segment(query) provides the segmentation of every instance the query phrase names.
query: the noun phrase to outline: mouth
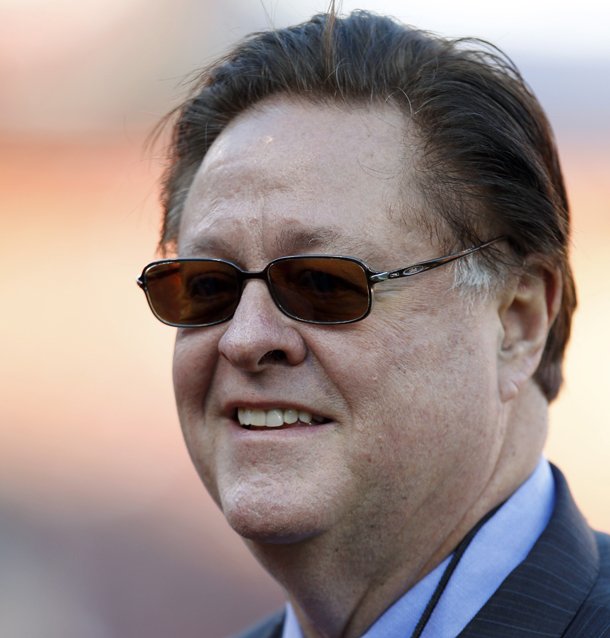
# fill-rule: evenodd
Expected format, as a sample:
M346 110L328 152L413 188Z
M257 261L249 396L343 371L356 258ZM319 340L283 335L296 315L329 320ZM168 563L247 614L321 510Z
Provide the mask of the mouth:
M274 408L267 410L256 408L241 407L236 410L235 417L240 426L246 429L253 430L274 430L291 428L296 427L317 426L331 422L328 418L305 411L293 408Z

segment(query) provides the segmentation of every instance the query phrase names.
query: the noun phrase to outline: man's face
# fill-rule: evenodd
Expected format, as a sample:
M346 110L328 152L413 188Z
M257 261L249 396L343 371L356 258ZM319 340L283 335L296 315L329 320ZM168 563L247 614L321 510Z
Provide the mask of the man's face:
M335 537L337 545L367 534L382 548L413 531L448 527L475 501L492 473L503 442L497 384L497 352L501 332L494 300L477 301L471 309L454 288L450 266L414 277L376 285L373 312L361 322L340 326L309 325L288 318L276 308L263 281L248 280L234 318L225 323L207 328L178 330L175 350L174 379L179 416L189 452L202 479L235 531L259 542L293 542L326 534ZM179 256L225 258L249 270L261 270L271 259L292 254L356 255L375 270L390 269L441 255L415 221L415 211L423 211L422 197L409 184L408 175L415 170L407 120L392 106L351 107L313 104L276 98L243 113L217 139L197 173L182 217L179 238ZM238 409L305 411L320 419L280 428L244 428L238 423Z

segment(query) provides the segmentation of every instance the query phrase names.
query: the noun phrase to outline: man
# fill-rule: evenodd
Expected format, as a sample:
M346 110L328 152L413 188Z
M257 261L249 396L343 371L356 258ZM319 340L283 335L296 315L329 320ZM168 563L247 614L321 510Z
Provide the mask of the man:
M331 11L297 27L254 35L205 72L192 97L178 111L164 191L165 218L161 246L179 257L150 264L139 278L155 316L177 328L173 380L187 449L204 483L231 526L288 593L288 608L244 635L252 637L406 637L610 636L610 544L607 536L593 534L577 511L561 474L540 457L546 435L548 403L557 395L575 295L567 253L569 225L568 207L554 143L544 114L510 62L499 51L477 42L445 40L363 11L341 19Z

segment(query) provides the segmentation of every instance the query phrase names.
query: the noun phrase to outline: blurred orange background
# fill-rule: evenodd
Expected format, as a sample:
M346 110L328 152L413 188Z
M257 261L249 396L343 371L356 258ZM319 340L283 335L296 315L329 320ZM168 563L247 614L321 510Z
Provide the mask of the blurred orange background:
M282 603L282 593L232 534L200 485L183 447L173 403L170 372L173 331L154 320L134 280L144 264L154 259L160 213L156 183L163 163L143 147L147 132L183 96L182 76L224 51L227 45L251 30L301 21L322 7L300 2L277 4L233 0L228 2L116 0L77 2L66 0L0 0L0 261L2 355L0 362L0 635L54 638L167 636L221 638ZM445 8L442 23L433 23L442 3L413 3L413 17L380 2L367 7L400 15L403 20L451 35L476 35L496 41L513 55L548 112L556 130L574 216L573 259L581 299L566 365L567 383L552 410L547 456L563 469L583 511L594 526L610 532L610 419L607 404L610 387L610 127L607 116L610 111L610 50L574 46L574 56L566 52L567 34L558 29L556 47L529 48L517 36L548 29L543 17L529 14L527 30L509 21L499 34L462 5L454 26ZM596 24L603 16L586 15L580 6L575 24ZM494 3L494 8L512 15L521 4Z

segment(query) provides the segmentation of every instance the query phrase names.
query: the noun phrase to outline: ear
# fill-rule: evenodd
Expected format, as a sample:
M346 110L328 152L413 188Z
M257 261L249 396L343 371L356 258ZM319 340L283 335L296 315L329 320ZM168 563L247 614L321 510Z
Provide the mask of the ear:
M551 270L541 265L529 264L521 275L514 278L504 291L499 310L499 316L503 331L498 354L498 378L500 398L504 403L516 397L526 383L534 374L541 360L549 331L558 313L561 301L562 289L562 277L558 269Z

